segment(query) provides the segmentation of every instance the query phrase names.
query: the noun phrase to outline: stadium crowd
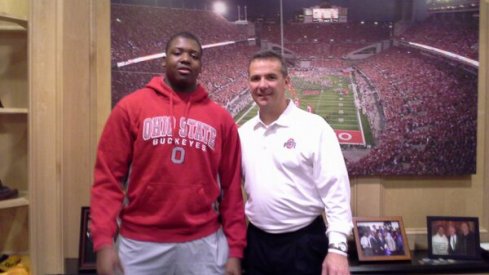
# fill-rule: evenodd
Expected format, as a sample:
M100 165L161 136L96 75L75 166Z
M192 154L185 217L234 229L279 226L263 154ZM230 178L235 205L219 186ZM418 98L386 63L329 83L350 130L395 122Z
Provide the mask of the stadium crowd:
M427 45L457 54L474 60L478 60L478 46L479 24L479 18L468 12L463 12L459 13L435 13L425 20L407 29L399 38L403 40Z
M375 25L373 24L351 23L333 24L311 23L307 24L289 23L284 26L284 47L295 52L298 58L322 57L339 58L352 51L363 47L372 43L387 39L389 39L391 30L388 23L384 23ZM262 38L276 44L280 44L280 26L276 24L265 24L262 28Z
M202 45L232 40L243 40L248 38L245 25L237 25L232 23L210 11L202 10L179 9L149 6L140 6L116 4L111 4L111 29L112 51L112 62L124 61L133 58L162 52L164 50L166 41L168 37L175 33L186 30L190 30L201 39Z
M164 70L162 57L117 68L115 65L119 62L146 55L164 52L165 44L170 35L183 30L190 31L201 38L203 45L226 41L241 41L247 39L245 26L233 24L209 11L150 7L112 4L112 62L114 66L112 73L112 101L113 105L124 96L138 88L143 87L152 76L162 74ZM234 112L238 112L248 104L250 99L237 96L247 88L247 75L245 69L250 55L259 48L242 41L241 43L204 49L203 58L203 70L199 81L206 87L214 101ZM156 18L149 25L145 21L147 17ZM243 103L239 99L248 101Z
M475 168L477 85L477 76L465 71L453 64L409 50L396 47L359 62L355 67L353 77L358 94L356 105L368 118L376 144L360 158L346 161L350 175L448 175L472 172ZM112 64L137 57L162 52L169 35L182 30L191 31L200 37L204 45L231 40L245 40L249 32L246 26L236 25L208 11L134 6L112 4ZM286 24L285 47L295 52L298 58L295 67L291 66L291 74L304 76L311 80L319 81L324 74L337 73L351 66L350 62L339 58L351 51L380 40L390 39L391 30L388 25L347 24ZM199 80L208 90L212 99L227 109L235 116L252 102L247 89L247 64L249 56L257 50L258 46L240 43L221 47L203 49L203 70ZM457 15L453 15L453 20L441 20L436 15L402 33L402 39L435 46L471 57L477 56L475 22L452 26L459 20ZM112 72L112 99L113 105L125 95L145 85L153 75L159 75L165 72L160 58L118 68L114 66ZM264 24L258 33L264 39L279 44L279 26ZM309 64L307 70L301 70L301 61Z
M385 118L385 126L378 138L376 145L367 156L356 163L349 163L350 174L355 175L377 174L404 175L453 175L475 171L475 165L477 98L477 76L463 70L455 65L402 48L392 48L357 65L358 69L366 75L377 90ZM366 93L372 92L367 88Z

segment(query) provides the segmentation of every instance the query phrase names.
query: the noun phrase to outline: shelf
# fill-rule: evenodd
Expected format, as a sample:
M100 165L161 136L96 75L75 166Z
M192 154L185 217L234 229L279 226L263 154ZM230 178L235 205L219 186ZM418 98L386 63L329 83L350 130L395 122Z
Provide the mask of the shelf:
M14 15L9 14L4 12L0 12L0 21L11 22L9 23L14 23L20 26L24 29L27 29L28 23L28 22L27 18L22 17ZM17 28L13 26L5 25L0 27L3 30L11 30L9 29L15 30L19 28L17 26Z
M352 275L361 274L373 274L377 275L382 274L461 274L477 273L478 274L488 274L489 268L489 256L481 251L481 260L455 260L451 262L445 261L444 263L430 264L424 262L423 260L427 258L428 254L426 250L419 251L411 251L412 259L407 261L360 262L354 250L349 256L350 271Z
M29 204L29 202L25 195L23 197L22 195L16 198L4 200L0 200L0 209L14 208L15 207L28 206Z
M28 109L26 108L0 108L0 114L26 114L28 113Z
M0 24L0 31L7 32L26 32L27 30L27 29L23 27L16 24Z

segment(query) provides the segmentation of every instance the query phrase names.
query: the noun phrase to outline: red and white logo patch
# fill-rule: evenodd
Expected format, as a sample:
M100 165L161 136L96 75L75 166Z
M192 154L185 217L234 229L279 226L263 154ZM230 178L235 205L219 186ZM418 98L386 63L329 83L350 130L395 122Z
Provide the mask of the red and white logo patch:
M284 144L283 146L288 149L292 149L295 148L296 144L295 140L293 138L289 138Z

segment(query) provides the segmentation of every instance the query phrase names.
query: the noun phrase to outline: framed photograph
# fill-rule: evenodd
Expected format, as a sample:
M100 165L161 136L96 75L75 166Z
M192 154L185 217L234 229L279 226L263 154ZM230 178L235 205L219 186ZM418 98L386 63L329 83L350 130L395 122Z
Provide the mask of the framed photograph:
M90 224L90 207L82 207L81 212L80 234L79 249L79 270L84 271L96 271L96 256L93 250L93 240L92 240L89 228Z
M353 217L353 228L358 257L359 261L394 261L409 260L411 259L411 255L401 216L394 216L392 217Z
M440 216L427 216L428 242L428 253L430 258L463 259L478 259L481 257L479 233L479 223L477 217L462 217Z

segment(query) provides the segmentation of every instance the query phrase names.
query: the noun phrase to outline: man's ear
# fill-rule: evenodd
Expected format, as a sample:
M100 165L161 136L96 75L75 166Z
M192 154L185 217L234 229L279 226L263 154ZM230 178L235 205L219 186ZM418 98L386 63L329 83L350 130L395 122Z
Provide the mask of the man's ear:
M289 76L286 76L285 79L285 83L288 89L292 88L291 87L291 81Z

